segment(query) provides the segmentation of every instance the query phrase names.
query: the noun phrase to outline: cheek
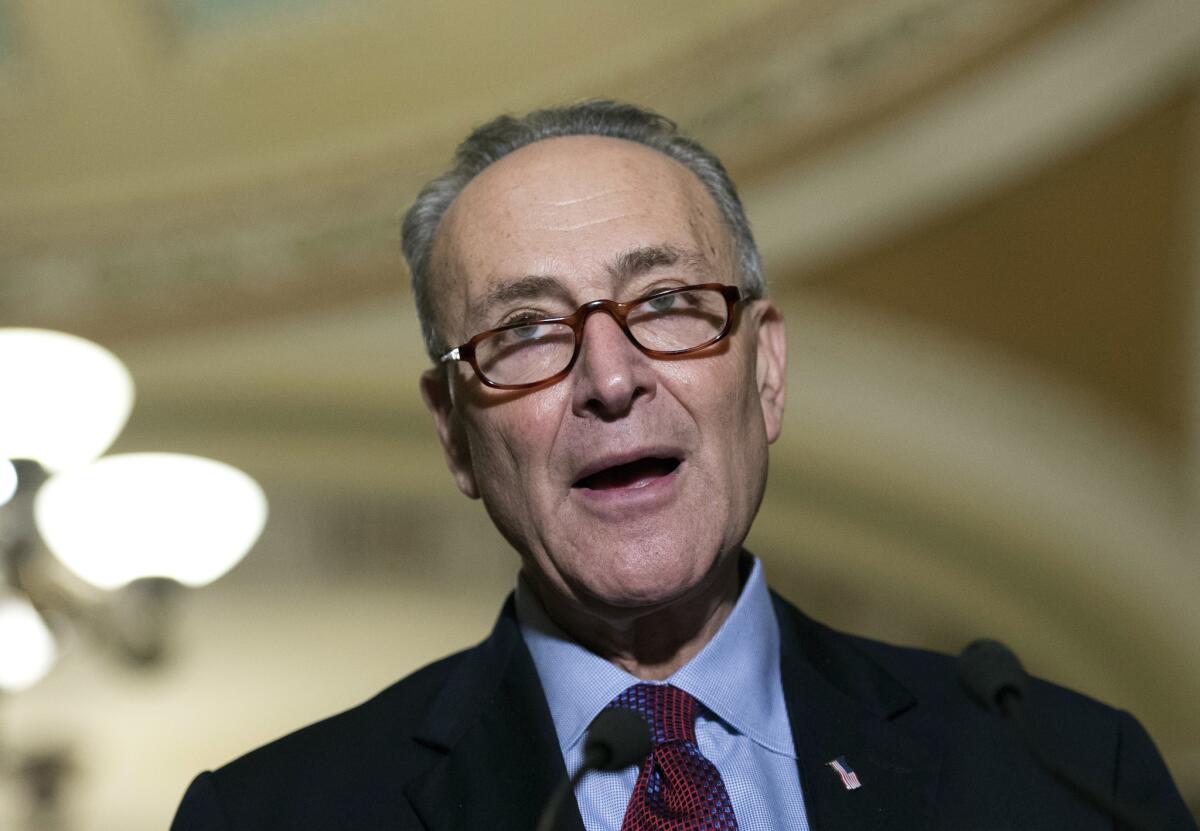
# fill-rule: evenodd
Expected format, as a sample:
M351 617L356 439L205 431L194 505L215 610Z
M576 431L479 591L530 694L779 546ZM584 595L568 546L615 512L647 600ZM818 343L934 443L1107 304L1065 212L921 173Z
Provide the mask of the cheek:
M561 404L554 395L534 394L484 408L468 430L474 468L481 487L493 501L509 503L529 499L528 494L545 481L561 416Z
M732 372L723 376L720 387L725 391L717 397L718 405L710 429L709 439L716 442L722 449L728 471L738 472L730 477L733 487L754 489L756 485L750 480L758 475L765 459L766 435L760 400L757 391L753 356L741 352L729 355Z
M721 356L719 363L713 364L713 372L704 379L706 385L696 384L697 389L703 389L717 411L725 429L729 431L726 438L733 443L740 445L747 437L747 431L753 428L752 420L761 421L761 409L757 394L756 375L756 357L740 337L731 340L728 352Z

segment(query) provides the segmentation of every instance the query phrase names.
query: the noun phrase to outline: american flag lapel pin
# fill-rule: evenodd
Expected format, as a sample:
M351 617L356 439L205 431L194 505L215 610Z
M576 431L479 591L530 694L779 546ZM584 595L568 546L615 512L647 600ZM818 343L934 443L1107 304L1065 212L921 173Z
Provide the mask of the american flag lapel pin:
M846 790L854 790L861 787L861 783L857 775L851 767L844 756L839 756L826 764L833 768L839 776Z

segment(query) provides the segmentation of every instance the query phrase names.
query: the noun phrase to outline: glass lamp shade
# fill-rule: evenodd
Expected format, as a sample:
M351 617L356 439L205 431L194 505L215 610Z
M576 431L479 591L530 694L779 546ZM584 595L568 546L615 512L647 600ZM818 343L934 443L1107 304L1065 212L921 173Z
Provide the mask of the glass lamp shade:
M9 502L15 494L18 486L18 478L15 467L7 458L0 457L0 507Z
M87 466L64 471L50 478L36 494L34 509L38 530L49 548L66 567L91 584L104 589L115 589L143 577L167 577L189 586L202 586L222 576L242 559L260 535L267 518L267 501L256 481L229 465L200 457L163 453L137 453L104 457Z
M57 648L52 634L39 614L26 599L0 590L0 690L16 692L26 689L41 680L51 669L57 657Z
M134 387L129 372L112 353L87 340L61 332L21 328L0 328L0 397L5 403L0 409L0 457L11 459L21 458L35 460L51 472L93 460L108 448L126 423L133 403Z

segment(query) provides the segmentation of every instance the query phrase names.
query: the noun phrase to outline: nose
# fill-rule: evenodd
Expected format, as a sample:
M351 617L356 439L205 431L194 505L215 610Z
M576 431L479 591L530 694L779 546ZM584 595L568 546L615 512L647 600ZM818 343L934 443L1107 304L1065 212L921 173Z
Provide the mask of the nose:
M592 416L610 420L626 415L639 398L651 399L656 392L656 376L649 359L627 337L615 320L607 312L599 311L590 315L585 325L579 356L570 376L573 382L572 403L574 414L581 416Z

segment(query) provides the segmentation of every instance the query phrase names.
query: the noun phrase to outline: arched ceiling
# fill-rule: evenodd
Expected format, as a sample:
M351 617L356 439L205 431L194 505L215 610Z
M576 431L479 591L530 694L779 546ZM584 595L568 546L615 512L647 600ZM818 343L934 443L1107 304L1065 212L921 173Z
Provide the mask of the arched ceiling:
M593 95L623 97L655 105L698 132L725 158L745 187L770 176L776 167L981 69L1005 49L1050 28L1089 4L1076 0L964 3L947 0L794 3L777 0L640 3L522 2L500 15L479 3L399 4L358 0L265 0L211 5L175 0L41 3L15 0L5 7L9 48L0 62L0 107L9 114L0 146L0 320L18 318L111 340L349 302L396 290L398 275L394 245L396 213L428 175L441 167L466 127L497 112Z

